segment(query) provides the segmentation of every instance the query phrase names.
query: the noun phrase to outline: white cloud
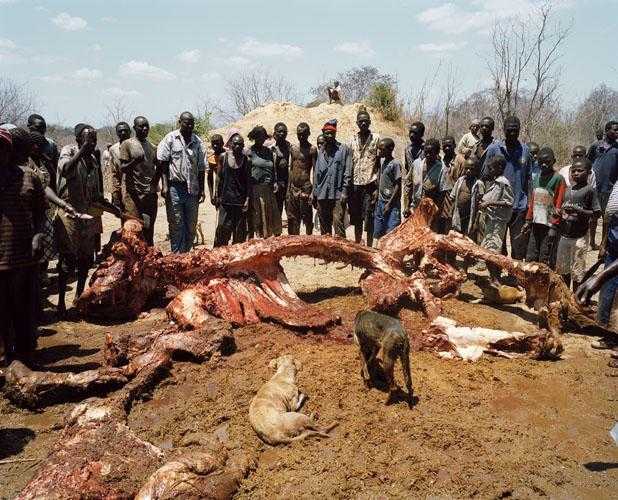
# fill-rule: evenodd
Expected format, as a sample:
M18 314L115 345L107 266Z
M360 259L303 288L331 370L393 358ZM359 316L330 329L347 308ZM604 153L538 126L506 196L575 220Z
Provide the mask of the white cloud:
M125 89L118 87L111 87L103 90L102 93L104 96L116 98L120 98L141 96L141 93L135 90L129 89Z
M465 40L461 42L455 42L433 43L429 43L419 44L417 47L421 52L440 53L460 50L468 44Z
M334 50L340 52L350 55L361 57L370 57L376 54L371 46L370 42L366 41L360 42L352 42L348 41L339 44L334 47Z
M110 16L105 16L101 18L101 22L109 24L112 24L118 22L118 19L114 17Z
M241 69L253 66L252 61L244 57L240 56L234 56L225 58L221 61L228 66L238 69Z
M72 76L74 79L82 81L92 81L100 79L102 76L102 72L96 69L82 68L75 71Z
M545 3L545 0L473 0L467 1L448 2L438 6L426 9L417 15L417 20L432 30L448 34L459 34L474 30L487 31L495 21L518 16L526 16L532 13ZM573 0L556 0L554 5L559 8L568 8L573 6Z
M182 62L190 64L194 64L198 62L201 56L200 49L193 49L191 50L186 50L180 53L177 57Z
M65 81L64 77L61 75L46 75L48 76L36 77L35 79L39 80L46 83L60 83Z
M52 23L61 29L65 31L79 31L85 29L87 26L87 21L80 17L72 16L67 13L63 12L51 19Z
M248 38L241 43L239 47L239 51L246 56L257 57L267 57L282 56L289 59L299 58L303 52L302 48L298 46L286 44L263 42L253 38Z
M213 72L209 73L205 73L202 75L202 79L205 81L210 81L215 80L221 78L221 75L217 72Z
M137 61L133 60L120 65L119 70L120 76L127 77L134 77L141 78L152 81L169 81L177 79L175 75L163 69L142 61Z
M15 3L16 3L17 0L0 0L0 5Z
M3 52L16 49L16 45L12 40L8 39L0 38L0 52Z

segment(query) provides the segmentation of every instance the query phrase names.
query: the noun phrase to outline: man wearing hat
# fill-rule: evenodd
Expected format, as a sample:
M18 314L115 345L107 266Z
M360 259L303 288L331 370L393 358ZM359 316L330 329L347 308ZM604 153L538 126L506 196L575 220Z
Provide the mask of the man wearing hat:
M319 149L314 173L313 204L317 210L322 235L332 235L333 227L336 235L345 238L345 231L344 218L352 176L352 156L349 147L336 140L337 120L333 119L325 123L322 129L322 134L324 138L324 146Z
M14 358L28 363L29 357L36 346L36 324L38 301L37 285L38 269L37 263L40 257L42 248L42 229L46 204L43 186L37 174L28 168L18 166L17 155L26 158L30 147L29 133L22 129L14 129L22 132L19 136L21 145L18 152L13 146L13 136L7 131L0 128L0 365L7 364Z
M76 143L62 147L58 165L58 196L73 206L76 211L84 216L75 218L62 209L58 211L55 228L58 245L60 266L59 275L59 290L58 313L62 318L66 313L65 297L68 275L77 268L77 283L75 299L83 293L88 272L94 261L94 256L98 234L98 226L97 219L106 211L120 217L119 209L105 200L102 190L101 168L95 150L97 142L97 132L92 126L81 123L75 126Z

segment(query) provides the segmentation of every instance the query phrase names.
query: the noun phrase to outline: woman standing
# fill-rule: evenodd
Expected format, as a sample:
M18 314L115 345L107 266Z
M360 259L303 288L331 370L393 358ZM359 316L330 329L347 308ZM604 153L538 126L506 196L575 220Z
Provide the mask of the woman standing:
M268 134L263 126L256 126L249 132L248 137L254 143L246 153L250 163L250 186L251 212L249 216L253 222L253 230L262 238L267 238L274 235L279 236L282 230L281 217L278 210L275 195L277 188L277 178L272 150L264 146Z

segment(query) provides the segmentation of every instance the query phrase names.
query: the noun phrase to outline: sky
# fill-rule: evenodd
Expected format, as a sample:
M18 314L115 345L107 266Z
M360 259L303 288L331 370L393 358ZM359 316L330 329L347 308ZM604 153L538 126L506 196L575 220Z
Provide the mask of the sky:
M38 111L50 122L72 126L80 120L103 126L109 116L106 108L120 100L131 115L143 114L153 122L171 120L185 109L193 110L205 100L226 107L225 81L244 71L272 71L295 83L303 100L309 101L309 89L339 72L360 65L373 65L396 76L402 95L412 95L439 64L453 64L461 78L460 96L487 87L489 77L483 56L488 54L489 30L494 21L516 15L528 15L538 4L538 0L385 0L377 1L355 0L272 0L256 1L139 0L0 0L0 78L9 78L27 85L36 97ZM564 23L573 22L572 32L563 48L563 72L561 92L566 103L574 105L600 82L618 88L618 59L615 36L618 31L618 0L557 0L556 18Z

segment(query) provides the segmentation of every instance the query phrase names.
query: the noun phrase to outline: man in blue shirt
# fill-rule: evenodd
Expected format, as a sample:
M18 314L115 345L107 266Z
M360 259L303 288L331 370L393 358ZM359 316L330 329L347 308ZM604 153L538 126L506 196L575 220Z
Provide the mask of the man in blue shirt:
M322 133L325 141L324 146L319 149L314 174L313 199L313 206L317 209L320 226L321 235L331 235L334 224L335 235L345 238L344 216L352 177L352 159L351 150L345 145L336 140L337 120L333 119L328 121L322 128Z
M591 159L596 180L596 186L599 200L603 214L603 233L601 241L605 241L605 236L607 232L607 218L605 214L607 203L612 189L618 178L618 121L611 120L605 126L605 139L597 142L593 154L589 153ZM591 233L591 238L596 230L596 223ZM592 237L592 246L595 247L595 239Z
M528 201L528 192L533 161L527 146L519 141L519 136L521 127L520 120L514 116L508 116L504 122L504 141L492 143L487 149L483 173L484 178L488 159L494 156L503 156L507 162L503 175L508 179L513 191L513 213L506 232L510 235L511 257L522 261L526 255L528 240L528 236L522 233L522 229L525 223ZM506 235L503 246L503 253L506 253Z

